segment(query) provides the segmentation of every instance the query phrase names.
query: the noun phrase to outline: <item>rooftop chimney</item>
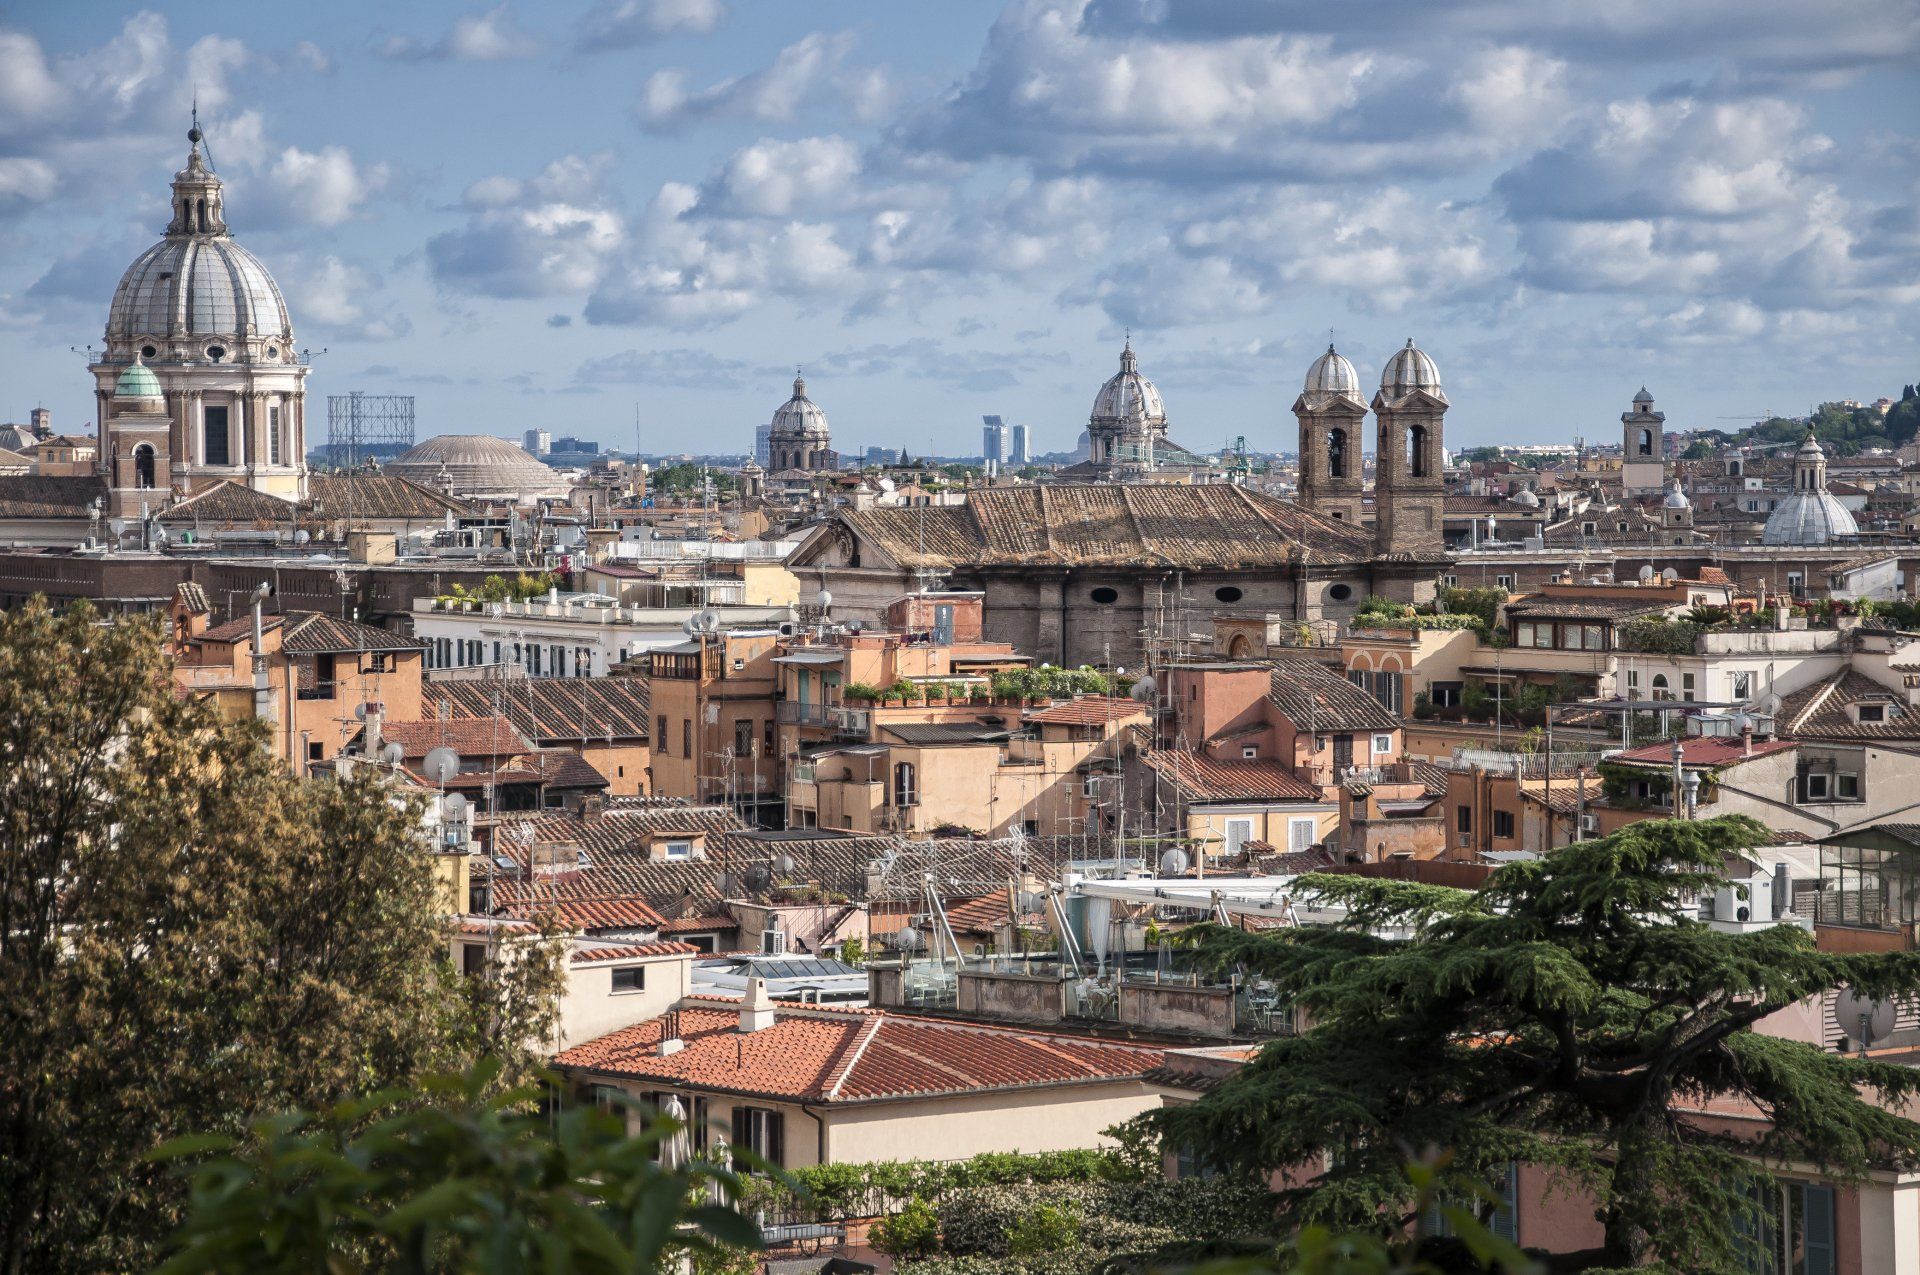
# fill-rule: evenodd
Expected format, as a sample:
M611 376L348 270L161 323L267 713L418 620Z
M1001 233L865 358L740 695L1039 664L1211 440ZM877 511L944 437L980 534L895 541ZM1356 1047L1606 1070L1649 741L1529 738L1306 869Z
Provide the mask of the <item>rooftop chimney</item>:
M764 980L758 976L752 976L748 980L740 1011L738 1030L742 1033L751 1033L772 1026L775 1020L774 1008Z

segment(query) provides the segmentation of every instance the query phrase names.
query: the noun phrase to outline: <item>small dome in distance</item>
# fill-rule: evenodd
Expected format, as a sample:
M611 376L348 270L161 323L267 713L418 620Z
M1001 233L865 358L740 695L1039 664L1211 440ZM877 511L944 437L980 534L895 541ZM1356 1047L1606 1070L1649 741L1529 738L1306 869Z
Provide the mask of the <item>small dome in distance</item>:
M115 399L142 398L159 399L163 397L163 391L157 376L136 356L135 361L124 369L116 381L114 395Z
M1330 343L1325 353L1317 358L1307 371L1303 392L1310 395L1359 395L1360 383L1355 366Z
M1512 497L1512 503L1525 508L1538 508L1541 502L1537 494L1530 488L1523 488Z
M1690 502L1681 487L1679 478L1675 475L1663 501L1664 508L1671 510L1683 510L1690 509Z
M1655 400L1649 391L1644 385L1631 401L1637 406L1651 406Z
M1410 337L1404 347L1391 358L1383 371L1380 386L1382 393L1390 399L1398 399L1416 390L1423 390L1441 397L1441 380L1435 362L1415 345Z

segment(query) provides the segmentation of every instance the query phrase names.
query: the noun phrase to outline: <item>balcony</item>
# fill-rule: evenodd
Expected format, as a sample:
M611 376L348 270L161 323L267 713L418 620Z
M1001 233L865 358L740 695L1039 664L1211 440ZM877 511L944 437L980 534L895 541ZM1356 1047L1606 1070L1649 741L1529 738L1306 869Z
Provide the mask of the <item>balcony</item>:
M329 701L335 699L338 683L331 681L318 681L309 686L300 686L297 691L297 700Z
M841 736L866 738L870 732L871 714L869 710L850 708L838 705L828 705L781 701L776 704L776 719L780 724L827 729Z

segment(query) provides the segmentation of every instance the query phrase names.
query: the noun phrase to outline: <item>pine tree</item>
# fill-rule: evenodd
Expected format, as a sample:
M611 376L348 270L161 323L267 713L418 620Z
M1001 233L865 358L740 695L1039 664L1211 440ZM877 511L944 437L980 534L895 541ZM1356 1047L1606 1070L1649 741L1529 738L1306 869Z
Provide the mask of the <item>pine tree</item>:
M295 1107L322 1109L348 1096L469 1062L474 1044L501 1036L497 998L472 996L446 958L449 935L416 811L376 780L298 780L267 748L259 722L225 720L209 702L176 697L153 622L125 618L109 623L83 606L58 615L40 601L0 615L0 1130L0 1272L144 1269L184 1197L178 1176L142 1157L172 1135L237 1129L256 1116ZM545 1029L547 1008L516 999L523 1040Z
M1302 878L1302 891L1317 902L1349 908L1343 924L1254 933L1205 926L1195 936L1207 961L1265 975L1312 1020L1305 1033L1270 1043L1232 1079L1194 1105L1167 1108L1142 1118L1171 1145L1195 1148L1222 1166L1272 1173L1329 1163L1327 1172L1280 1196L1286 1220L1363 1227L1407 1204L1401 1166L1412 1148L1450 1148L1463 1172L1495 1181L1512 1161L1537 1163L1590 1193L1605 1232L1604 1264L1629 1268L1655 1259L1687 1271L1731 1266L1757 1158L1807 1162L1843 1179L1882 1165L1920 1166L1920 1126L1890 1111L1920 1092L1920 1070L1850 1058L1751 1029L1763 1018L1844 984L1880 998L1920 994L1920 954L1822 954L1804 930L1785 925L1731 935L1701 922L1689 900L1722 884L1724 855L1768 837L1753 820L1729 817L1702 821L1652 821L1500 869L1475 893L1332 873ZM1767 1132L1739 1148L1678 1114L1713 1099L1748 1100L1772 1117ZM1412 938L1380 937L1403 926Z

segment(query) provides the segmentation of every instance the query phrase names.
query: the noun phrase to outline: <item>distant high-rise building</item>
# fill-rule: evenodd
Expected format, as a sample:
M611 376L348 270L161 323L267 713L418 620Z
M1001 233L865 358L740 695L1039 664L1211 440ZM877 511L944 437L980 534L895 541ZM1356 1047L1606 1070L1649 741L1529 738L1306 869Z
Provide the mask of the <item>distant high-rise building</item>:
M525 431L523 442L523 450L535 455L543 455L552 451L552 436L549 430L533 428Z
M1010 427L1010 439L1008 463L1017 466L1024 466L1030 464L1032 459L1028 427L1023 424L1015 424Z
M871 466L886 466L894 464L900 454L895 449L879 446L868 446L864 452L864 464Z
M599 444L593 441L580 439L568 436L554 440L548 451L553 454L564 455L597 455L599 451Z
M1008 428L1000 415L983 415L983 460L990 465L1005 465L1008 453Z
M754 460L763 468L767 467L770 460L772 424L768 423L755 426Z

